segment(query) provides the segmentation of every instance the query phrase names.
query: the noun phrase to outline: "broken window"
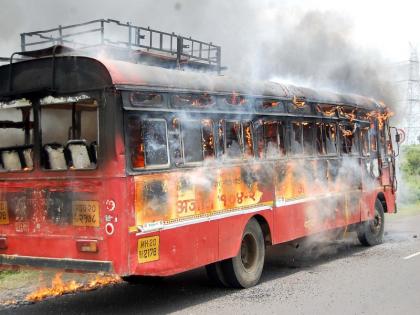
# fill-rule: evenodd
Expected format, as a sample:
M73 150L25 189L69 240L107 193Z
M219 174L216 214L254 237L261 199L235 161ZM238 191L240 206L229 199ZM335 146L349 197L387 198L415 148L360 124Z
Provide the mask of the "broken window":
M367 126L361 128L361 137L362 155L365 156L369 156L370 154L370 148L369 141L370 143L369 134L369 127Z
M162 119L150 119L144 121L142 125L144 138L144 142L145 158L146 166L165 166L169 164L168 150L167 135L167 128L166 121Z
M303 142L304 154L307 155L312 155L314 154L313 135L313 130L314 128L312 123L307 122L303 122L302 124L303 132Z
M220 121L219 135L219 139L220 147L223 151L226 157L234 159L245 159L254 157L253 138L253 132L252 123L248 121L243 122L237 121Z
M325 130L326 150L327 154L336 154L337 152L337 146L336 125L332 123L330 123L324 125Z
M132 92L130 95L130 100L132 105L138 107L160 107L164 105L164 98L162 93L148 92Z
M166 121L162 119L141 119L135 116L128 117L128 134L131 151L131 162L134 169L143 168L147 166L153 167L166 166L169 164L167 133L167 128Z
M293 122L291 126L291 153L294 155L299 155L303 154L303 150L302 135L303 131L302 130L302 123L298 122Z
M300 154L309 155L314 155L314 143L313 136L314 124L310 122L292 122L291 127L290 143L291 145L291 153L294 155L302 155Z
M258 129L259 129L258 138L258 154L260 158L275 159L285 155L284 132L284 123L277 121L263 121Z
M243 138L244 148L244 154L245 158L250 158L254 157L253 139L252 128L252 123L250 122L244 122L243 125L243 134L244 140Z
M41 100L41 119L42 141L42 164L45 169L56 170L68 170L92 169L96 168L97 158L98 136L98 106L96 101L91 99L65 98L58 98L48 97Z
M215 154L214 140L213 129L213 121L211 120L202 120L202 126L203 146L203 151L204 159L214 158Z
M28 101L24 100L19 100L8 103L0 103L0 172L9 171L29 171L33 169L33 112Z
M192 163L204 161L203 160L202 132L202 126L200 121L181 121L181 128L182 136L181 134L183 153L183 163Z
M238 121L226 121L225 126L225 154L230 158L242 158L242 149L241 151L242 143L242 132L241 123Z
M358 132L358 128L357 124L353 124L349 125L340 125L341 147L341 153L344 154L359 154L359 145Z
M201 94L180 94L172 95L171 100L171 104L175 107L187 107L206 108L210 107L216 104L216 99L214 96L207 93L203 93Z

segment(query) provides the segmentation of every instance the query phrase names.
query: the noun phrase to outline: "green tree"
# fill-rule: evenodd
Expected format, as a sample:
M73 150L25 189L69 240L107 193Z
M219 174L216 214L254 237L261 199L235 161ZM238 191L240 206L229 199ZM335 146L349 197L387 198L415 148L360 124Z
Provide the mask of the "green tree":
M411 145L413 146L408 146L403 149L403 155L401 164L402 176L408 190L409 190L407 196L410 200L406 200L412 202L420 201L420 145Z

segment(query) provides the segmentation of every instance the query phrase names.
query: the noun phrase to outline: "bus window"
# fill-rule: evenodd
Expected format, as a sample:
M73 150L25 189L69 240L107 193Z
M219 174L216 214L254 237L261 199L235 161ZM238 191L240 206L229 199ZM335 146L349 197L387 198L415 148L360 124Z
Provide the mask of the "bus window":
M294 122L292 123L291 134L291 153L294 155L298 155L303 154L302 134L302 123L298 122Z
M252 123L250 122L244 122L243 125L243 137L244 137L243 141L244 145L244 157L246 158L250 158L254 157L253 140L252 127Z
M181 132L183 159L184 164L200 162L203 161L202 128L200 121L181 121Z
M143 121L142 125L144 140L145 162L146 166L165 166L169 165L168 147L167 134L167 125L165 120L161 119L149 119Z
M352 138L353 134L352 129L350 126L346 126L340 125L340 131L341 145L340 149L342 154L350 154L352 149Z
M374 123L371 123L369 131L370 145L370 150L371 152L376 154L377 150L377 136L376 127Z
M324 124L325 130L326 150L327 154L331 155L337 153L337 148L336 141L337 143L336 136L336 128L335 124L331 123L329 124Z
M169 162L167 135L167 128L166 121L162 119L146 119L142 120L138 117L132 115L128 120L128 134L131 151L131 164L134 169L138 169L146 167L155 167L168 166Z
M312 155L314 154L313 137L313 124L308 122L303 122L302 124L303 134L302 132L303 138L303 142L304 154L307 155Z
M369 147L370 149L369 140L369 127L362 127L361 130L361 137L362 155L365 156L369 156L370 154L370 152Z
M41 117L42 143L43 150L42 153L42 164L45 169L56 170L67 170L92 169L96 168L96 160L97 154L96 150L98 141L97 104L94 100L85 100L78 102L64 102L60 99L50 97L43 103L41 100Z
M325 133L324 124L320 123L316 123L316 149L318 154L321 155L325 155L326 153L326 147L325 149L326 142L326 138Z
M228 121L224 122L222 119L219 126L219 144L226 157L233 159L246 159L254 157L253 138L253 127L252 123L248 121L244 122L236 121Z
M242 151L241 149L242 145L241 141L242 137L242 132L241 123L237 121L226 121L225 128L225 152L228 158L241 158L242 156Z
M215 154L214 140L213 129L213 121L211 120L202 120L202 127L203 147L203 151L204 159L214 158Z
M33 116L32 110L29 106L29 103L24 106L19 105L20 100L16 102L10 103L10 107L8 108L9 104L0 104L0 172L23 171L29 171L33 169L33 144L32 140Z
M278 124L277 121L265 121L263 126L264 128L264 139L265 145L264 150L265 152L264 157L269 159L278 158L280 154L278 136L278 132L277 128Z

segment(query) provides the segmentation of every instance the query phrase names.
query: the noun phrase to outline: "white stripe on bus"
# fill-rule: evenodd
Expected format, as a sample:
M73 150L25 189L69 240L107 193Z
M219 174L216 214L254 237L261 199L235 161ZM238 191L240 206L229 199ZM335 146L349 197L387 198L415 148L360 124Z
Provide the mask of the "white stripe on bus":
M207 222L218 220L234 216L258 212L266 210L270 210L274 209L270 206L261 206L259 207L251 208L217 214L212 215L183 221L181 221L165 224L162 222L156 222L149 227L141 226L137 226L140 232L136 233L136 236L142 235L163 230L172 229L189 225Z

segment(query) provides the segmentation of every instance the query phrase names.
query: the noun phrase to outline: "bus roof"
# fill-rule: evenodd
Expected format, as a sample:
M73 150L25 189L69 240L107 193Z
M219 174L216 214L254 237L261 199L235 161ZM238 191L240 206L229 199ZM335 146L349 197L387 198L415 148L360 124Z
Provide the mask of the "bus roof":
M337 104L353 106L369 110L376 110L383 107L373 99L353 94L341 94L267 81L251 80L236 77L196 71L183 71L108 59L97 59L84 56L68 56L44 57L18 62L0 67L0 101L31 93L48 92L55 94L75 93L95 89L99 90L108 87L114 86L120 89L146 88L164 90L171 90L195 92L228 93L236 92L240 94L291 99L295 97L304 99L309 102Z

